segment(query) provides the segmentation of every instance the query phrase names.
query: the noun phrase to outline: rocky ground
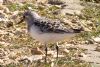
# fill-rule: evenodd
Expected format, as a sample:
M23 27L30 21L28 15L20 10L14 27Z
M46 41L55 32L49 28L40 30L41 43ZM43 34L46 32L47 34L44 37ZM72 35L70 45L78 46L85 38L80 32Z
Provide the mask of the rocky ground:
M54 0L56 1L51 0L47 1L48 0L39 0L35 1L33 0L29 2L26 1L28 0L11 1L13 0L6 1L4 2L1 0L0 11L0 67L45 67L43 66L50 67L55 67L53 66L60 67L100 67L100 49L99 45L100 41L99 33L100 29L99 30L100 14L100 8L99 10L100 5L96 3L87 3L81 2L78 0L74 1L74 0L67 1L69 0ZM24 11L26 10L29 9L37 12L42 16L53 19L58 19L62 21L66 26L69 26L73 28L77 28L81 26L83 27L86 32L82 32L82 33L76 36L76 37L69 41L59 42L58 44L59 48L59 58L57 61L56 57L56 53L55 46L53 45L57 44L57 43L48 45L48 61L46 65L44 62L45 53L44 50L44 45L31 38L27 31L26 23L17 24L20 20ZM3 6L2 4L3 2Z

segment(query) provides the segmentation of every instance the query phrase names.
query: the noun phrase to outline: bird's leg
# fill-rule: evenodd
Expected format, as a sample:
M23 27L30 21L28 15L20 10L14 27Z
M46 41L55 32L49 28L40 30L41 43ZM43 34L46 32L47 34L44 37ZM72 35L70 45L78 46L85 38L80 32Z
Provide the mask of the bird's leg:
M58 58L58 52L59 48L58 45L58 41L56 45L57 55L57 60Z
M45 43L45 62L47 62L47 45Z

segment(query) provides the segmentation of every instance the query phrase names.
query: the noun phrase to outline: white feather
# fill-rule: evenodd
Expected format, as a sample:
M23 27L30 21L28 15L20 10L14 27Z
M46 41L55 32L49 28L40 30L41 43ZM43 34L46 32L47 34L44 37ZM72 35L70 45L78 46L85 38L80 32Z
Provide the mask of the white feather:
M41 32L37 27L33 25L30 29L29 33L30 33L32 37L38 41L40 41L42 43L51 43L64 40L68 40L76 35L76 33L67 33L63 34L59 33L48 33L50 32L46 33L48 32L44 33L46 32Z

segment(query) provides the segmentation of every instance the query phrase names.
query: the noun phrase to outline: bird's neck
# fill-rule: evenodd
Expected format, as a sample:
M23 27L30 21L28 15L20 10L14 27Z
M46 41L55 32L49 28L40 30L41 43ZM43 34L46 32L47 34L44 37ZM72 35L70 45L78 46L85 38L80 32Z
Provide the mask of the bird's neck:
M37 20L41 17L36 16L38 17L33 18L35 17L30 17L27 21L26 19L28 30L30 30L30 28L35 24L33 23L37 21L35 20Z
M30 28L33 24L34 22L31 18L27 20L26 21L28 30L30 30Z

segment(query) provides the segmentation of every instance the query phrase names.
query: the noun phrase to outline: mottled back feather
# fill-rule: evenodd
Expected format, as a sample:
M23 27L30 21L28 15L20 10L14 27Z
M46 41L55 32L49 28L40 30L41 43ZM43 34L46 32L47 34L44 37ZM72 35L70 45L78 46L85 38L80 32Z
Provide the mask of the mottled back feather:
M70 27L66 27L63 23L62 24L60 20L54 20L45 18L40 16L35 12L33 11L34 12L30 11L28 11L24 13L24 16L27 21L28 27L29 29L30 27L30 26L34 25L38 27L36 28L39 28L41 32L50 33L78 33L82 31L82 28L78 29L74 29L69 26Z
M55 20L55 21L50 19L42 18L40 19L38 19L33 22L35 25L36 26L38 26L42 32L51 33L73 33L75 31L72 29L68 28L63 25L65 24L63 24L59 21Z

